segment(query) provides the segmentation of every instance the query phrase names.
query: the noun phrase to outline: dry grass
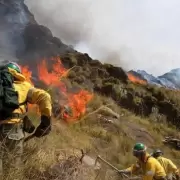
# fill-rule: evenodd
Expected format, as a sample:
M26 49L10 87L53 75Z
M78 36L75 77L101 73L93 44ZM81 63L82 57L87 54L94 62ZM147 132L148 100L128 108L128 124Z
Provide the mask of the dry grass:
M72 125L67 125L60 121L54 121L53 130L49 136L39 139L31 139L25 146L24 158L25 162L24 167L17 169L13 169L2 179L7 180L59 180L76 180L74 179L83 180L93 180L97 179L102 180L110 179L114 180L118 179L117 174L113 172L108 168L103 166L103 168L98 172L93 171L92 169L84 166L78 161L81 156L80 149L83 149L91 155L95 157L99 154L114 165L120 169L128 166L135 161L135 160L131 153L133 145L136 141L126 133L126 123L128 122L137 124L140 127L146 128L156 142L149 148L161 147L165 152L165 156L172 158L180 167L180 163L178 160L180 156L180 152L165 147L161 142L163 136L177 133L175 129L165 124L159 124L150 118L142 118L135 116L127 110L122 109L115 104L113 100L97 95L89 104L87 113L79 122ZM117 120L110 115L101 111L96 110L106 105L121 116ZM52 165L58 164L55 169L52 170ZM113 123L106 123L108 119L113 121ZM35 120L36 118L32 113L31 115Z
M80 148L85 149L90 148L89 137L82 133L80 138L79 133L71 129L68 129L63 124L54 127L52 132L49 136L39 139L31 139L25 146L24 158L25 162L25 166L19 170L12 169L10 174L4 178L5 180L22 179L34 179L32 180L41 179L59 179L59 177L57 176L61 176L60 180L61 179L68 180L68 173L69 175L69 179L74 179L71 177L76 176L76 172L72 173L72 169L78 169L78 163L73 165L77 161L75 157L80 157ZM63 162L68 164L66 165L62 165L58 168L61 172L61 175L55 175L52 173L51 166L57 163L61 163ZM67 166L71 167L67 173L65 170L65 166L67 170ZM71 155L75 159L68 159ZM79 167L79 172L81 169L79 165ZM72 176L69 174L73 174Z

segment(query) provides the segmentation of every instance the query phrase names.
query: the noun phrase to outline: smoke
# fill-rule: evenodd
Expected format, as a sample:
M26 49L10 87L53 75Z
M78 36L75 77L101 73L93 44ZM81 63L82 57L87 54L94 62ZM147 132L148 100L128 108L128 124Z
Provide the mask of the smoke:
M24 45L22 34L25 27L28 22L28 18L26 17L26 13L24 9L23 2L23 0L9 0L7 1L0 1L0 25L1 23L0 30L0 61L2 64L2 61L7 60L15 61L17 60L16 55L17 52L19 52L23 51Z
M94 58L99 59L104 62L110 61L115 64L119 64L120 56L120 47L118 47L116 42L117 40L113 33L113 29L116 29L115 22L112 22L114 14L109 17L108 12L113 12L113 9L116 8L116 4L106 1L101 1L83 0L55 0L51 1L47 0L32 0L30 1L26 0L25 2L28 6L30 11L34 14L36 19L39 23L44 25L50 28L53 34L58 37L67 44L72 45L78 50L82 52L86 52ZM103 3L103 6L100 5Z
M33 0L29 1L27 0L25 1L28 6L30 10L35 16L36 20L42 24L49 27L55 35L60 36L62 40L69 44L75 45L79 42L86 40L85 38L89 37L90 35L92 24L91 25L92 20L90 19L89 12L90 0L55 0L51 1L45 0L35 1L37 0Z
M58 37L66 43L74 46L77 50L89 53L94 58L100 59L101 61L110 63L121 66L127 70L134 69L142 69L154 74L155 75L159 75L179 66L180 52L179 53L180 38L179 34L180 28L178 21L180 14L179 8L180 6L180 0L174 0L171 1L167 0L141 0L139 1L129 0L53 0L25 0L30 10L35 16L36 20L41 24L45 25L51 29L54 35Z

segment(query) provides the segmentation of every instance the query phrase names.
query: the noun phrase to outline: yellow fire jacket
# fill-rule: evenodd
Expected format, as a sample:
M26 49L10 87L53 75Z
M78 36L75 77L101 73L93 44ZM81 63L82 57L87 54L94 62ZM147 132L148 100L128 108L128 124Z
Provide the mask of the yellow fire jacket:
M14 85L15 89L18 93L19 99L19 103L27 102L31 104L36 104L40 107L39 108L41 115L44 115L50 117L52 113L52 104L50 95L45 91L41 89L36 88L28 82L27 82L25 77L21 74L14 70L10 68L9 69L9 70L16 80L14 81ZM16 109L13 113L25 114L27 110L26 107L26 103L25 105L21 105L18 109ZM10 119L2 121L2 124L7 123L17 123L21 121L21 119L15 118L11 119Z
M143 180L153 180L153 178L158 180L159 179L164 178L162 177L166 177L166 174L163 168L159 162L154 158L150 156L148 155L150 154L146 154L146 157L144 162L140 161L137 161L136 164L134 164L130 167L125 170L133 174L134 173L135 173L140 170L142 171L143 176Z
M160 163L164 169L167 175L172 174L177 174L178 176L179 172L179 171L175 164L169 159L165 158L161 156L156 159L160 162Z

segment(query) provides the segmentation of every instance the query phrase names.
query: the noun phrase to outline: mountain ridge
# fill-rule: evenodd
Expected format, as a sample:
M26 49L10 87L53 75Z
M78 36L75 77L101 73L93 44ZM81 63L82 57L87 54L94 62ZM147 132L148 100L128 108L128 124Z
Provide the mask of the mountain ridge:
M152 74L147 73L146 71L142 70L133 71L133 70L127 72L129 73L133 73L134 76L137 76L143 79L147 80L148 83L151 84L164 87L172 89L180 89L180 68L175 68L177 69L172 69L172 70L168 72L163 74L164 75L157 76L157 77L152 75Z

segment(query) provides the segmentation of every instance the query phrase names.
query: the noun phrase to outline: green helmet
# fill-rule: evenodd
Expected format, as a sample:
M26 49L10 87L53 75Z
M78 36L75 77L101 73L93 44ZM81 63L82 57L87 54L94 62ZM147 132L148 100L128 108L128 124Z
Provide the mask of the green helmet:
M6 64L6 67L11 68L15 70L19 73L21 73L21 69L19 65L17 63L13 62L10 62Z
M136 143L134 146L133 150L133 154L134 156L138 156L144 154L146 151L146 146L142 143Z
M146 150L146 146L142 143L136 143L133 149L133 150L138 151Z

